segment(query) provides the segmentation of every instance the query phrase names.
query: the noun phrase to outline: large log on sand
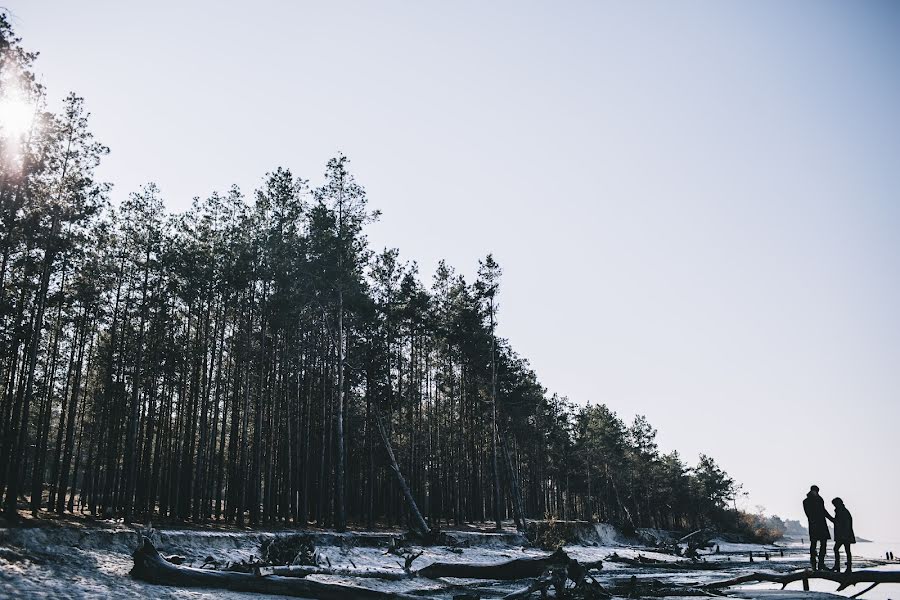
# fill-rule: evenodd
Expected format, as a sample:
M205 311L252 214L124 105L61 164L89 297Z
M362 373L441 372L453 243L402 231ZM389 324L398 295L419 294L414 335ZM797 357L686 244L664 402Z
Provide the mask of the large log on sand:
M396 581L413 578L416 573L392 569L369 569L295 565L288 566L262 566L254 568L254 573L259 576L269 576L273 575L289 577L297 577L302 578L311 575L330 575L348 577L371 578Z
M708 562L695 561L691 562L681 560L677 561L666 561L642 557L636 559L620 556L614 552L612 555L606 557L606 562L612 562L656 570L657 569L681 571L688 570L722 570L735 567L734 563L724 561Z
M515 559L506 562L490 564L472 563L452 563L436 562L416 571L416 575L428 578L450 577L461 578L503 580L514 580L538 577L549 568L557 568L566 567L571 560L563 550L558 550L552 554L540 557L530 557Z
M252 574L199 569L175 565L163 559L150 541L145 536L140 546L133 554L134 564L131 575L136 578L150 583L181 587L201 587L226 589L234 591L269 594L276 594L307 598L314 600L421 600L420 598L406 594L385 592L363 588L292 577L282 577L276 576L262 577Z
M539 577L546 571L553 568L571 568L579 563L573 561L562 549L552 554L535 557L525 557L497 563L456 563L436 562L417 570L375 569L367 569L314 566L278 566L257 568L256 573L263 576L274 575L289 577L305 577L309 575L318 574L393 580L400 580L418 577L433 579L444 577L499 580L515 580ZM597 567L599 563L580 565L583 570Z

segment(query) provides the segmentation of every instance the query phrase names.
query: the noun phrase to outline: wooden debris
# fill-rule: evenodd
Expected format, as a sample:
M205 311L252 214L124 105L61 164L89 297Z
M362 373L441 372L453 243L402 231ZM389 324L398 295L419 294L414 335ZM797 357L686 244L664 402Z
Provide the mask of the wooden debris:
M227 589L233 591L283 595L307 598L314 600L417 600L418 597L399 593L385 592L347 585L327 583L299 578L274 576L262 577L253 574L199 569L175 565L163 559L148 538L144 537L140 546L133 554L134 565L131 571L132 577L152 583L180 587L203 587Z
M288 566L259 566L254 569L254 573L258 576L270 576L295 577L302 578L311 575L331 575L351 577L372 578L397 581L411 578L416 576L412 573L395 569L376 569L342 568L320 566L298 565Z
M620 556L614 552L606 558L605 561L640 567L671 570L715 570L726 569L730 566L721 562L706 562L666 561L648 558L641 556L635 559Z
M558 550L551 555L540 557L527 557L494 564L472 563L452 563L436 562L416 571L417 575L428 578L454 577L459 578L503 580L514 580L540 577L549 567L566 567L571 559L563 550Z
M803 581L805 590L808 586L808 581L814 579L827 580L840 584L837 591L841 591L852 585L859 583L900 583L900 571L884 571L864 570L840 573L829 571L816 571L804 570L785 574L779 574L763 572L756 572L727 580L709 583L702 586L707 589L719 589L752 582L768 582L782 584L783 588L792 582Z

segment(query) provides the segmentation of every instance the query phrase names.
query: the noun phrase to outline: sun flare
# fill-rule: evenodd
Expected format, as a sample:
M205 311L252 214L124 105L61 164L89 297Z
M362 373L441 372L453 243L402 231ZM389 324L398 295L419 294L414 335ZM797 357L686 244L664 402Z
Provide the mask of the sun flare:
M33 106L24 99L17 96L9 96L4 98L0 99L0 131L4 137L17 139L28 132L32 125L34 113Z

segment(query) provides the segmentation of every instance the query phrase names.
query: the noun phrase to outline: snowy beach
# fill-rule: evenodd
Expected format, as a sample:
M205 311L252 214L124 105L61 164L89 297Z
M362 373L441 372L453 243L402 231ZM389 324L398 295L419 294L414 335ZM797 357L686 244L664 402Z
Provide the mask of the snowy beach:
M0 598L182 598L234 600L255 597L278 597L207 588L181 588L149 584L131 577L132 557L142 531L117 523L87 524L68 523L0 529ZM665 586L684 586L685 595L696 595L696 586L758 571L785 573L804 568L808 560L807 547L798 540L787 540L769 545L738 543L713 538L711 548L702 550L697 561L690 563L653 543L668 534L646 530L634 538L623 536L610 526L582 524L575 539L563 546L565 553L583 564L602 561L602 566L591 571L593 578L609 590L632 578L644 583L655 581ZM268 543L298 534L290 531L263 531L163 529L150 531L150 539L164 556L176 555L183 558L183 566L214 570L261 563ZM495 564L517 558L547 556L547 551L532 547L524 537L511 528L499 534L470 527L465 531L444 531L442 544L424 547L408 544L410 551L423 554L412 563L416 570L434 562ZM340 534L311 530L302 534L314 544L314 562L334 568L394 570L402 575L401 559L389 551L394 537L399 538L401 532L352 532ZM450 578L391 581L313 574L315 580L353 585L382 591L408 593L448 600L465 591L485 598L499 598L527 586L528 581L469 580ZM812 580L809 592L803 592L798 581L782 593L778 584L751 584L722 591L735 598L835 598L836 583ZM900 569L900 564L885 564L883 553L890 545L860 542L855 549L855 568ZM880 585L862 597L878 600L900 597L898 585ZM862 590L864 586L851 587L839 594L845 598Z

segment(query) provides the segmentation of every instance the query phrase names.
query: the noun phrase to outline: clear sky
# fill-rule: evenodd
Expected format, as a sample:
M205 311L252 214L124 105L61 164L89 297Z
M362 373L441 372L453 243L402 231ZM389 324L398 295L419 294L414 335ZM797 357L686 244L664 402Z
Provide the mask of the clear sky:
M150 179L159 183L172 210L187 208L191 198L236 183L250 192L266 172L282 164L317 183L327 158L342 150L384 218L369 231L374 246L398 246L404 258L417 260L428 277L441 257L468 274L489 250L504 268L500 330L532 363L545 386L578 402L605 402L628 419L641 412L658 428L661 448L679 450L692 463L700 452L712 454L751 494L744 503L789 517L802 516L801 501L810 483L819 484L826 499L840 494L855 517L858 536L900 542L900 197L900 4L872 2L378 2L159 2L4 0L27 47L41 51L38 69L56 102L70 89L85 96L98 137L113 149L102 170L118 199Z

